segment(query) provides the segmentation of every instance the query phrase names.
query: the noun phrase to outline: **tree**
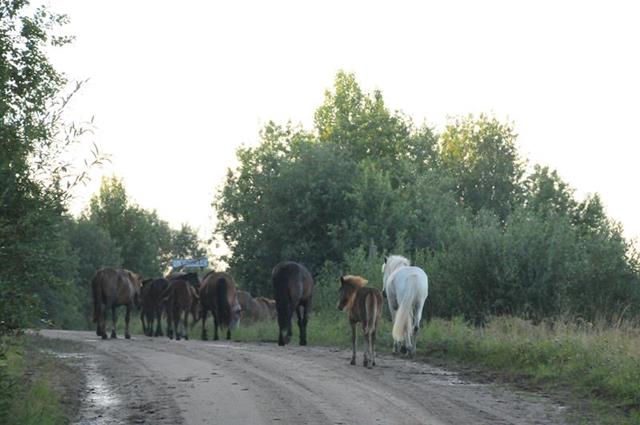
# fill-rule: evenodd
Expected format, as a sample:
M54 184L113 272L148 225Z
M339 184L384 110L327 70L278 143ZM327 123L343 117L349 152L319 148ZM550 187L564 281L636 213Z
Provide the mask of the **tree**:
M443 166L453 179L460 202L475 213L483 209L493 211L503 222L513 209L521 188L520 184L523 173L523 164L518 155L515 143L516 136L511 127L485 115L481 115L477 119L470 115L466 117L459 118L447 126L441 137L441 150L440 155Z
M172 231L171 240L171 247L170 251L172 256L178 258L202 258L206 256L206 251L197 235L197 232L192 227L187 224L183 224L179 230Z
M60 46L67 43L70 38L53 36L54 29L65 23L66 18L39 7L31 17L23 14L29 2L17 0L0 3L0 161L0 293L0 334L14 332L40 315L45 292L56 289L64 290L71 277L60 266L70 261L70 249L62 237L63 217L71 187L79 178L65 181L69 175L60 155L81 132L77 131L60 138L65 129L60 114L67 101L59 99L67 81L49 62L45 53L46 45Z
M171 256L171 231L167 223L159 218L155 211L147 211L129 201L123 182L115 177L103 179L99 193L93 196L90 202L89 213L89 219L105 230L121 252L123 267L149 277L160 276L167 267Z

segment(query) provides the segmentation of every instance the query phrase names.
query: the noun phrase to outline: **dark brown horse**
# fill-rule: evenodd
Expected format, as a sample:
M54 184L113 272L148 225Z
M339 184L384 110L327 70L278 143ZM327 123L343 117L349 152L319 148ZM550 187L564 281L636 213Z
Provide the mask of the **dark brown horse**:
M296 312L300 333L299 341L301 345L307 345L307 334L306 330L313 293L314 285L314 280L310 273L303 265L293 262L282 262L275 266L272 272L272 282L276 306L279 329L278 345L282 346L289 343L292 333L292 329L291 322L294 310Z
M356 324L361 321L364 334L365 348L363 366L370 368L375 365L375 347L376 333L381 317L383 297L380 291L376 288L366 287L367 281L361 277L357 276L346 275L341 277L341 286L339 290L340 298L337 306L339 310L348 312L352 333L352 355L351 364L356 365Z
M105 339L107 338L105 326L105 312L111 309L112 315L112 327L111 338L116 338L116 307L123 305L126 307L125 323L125 338L130 339L129 324L131 311L134 306L138 307L141 287L141 277L137 274L125 269L102 268L97 270L92 282L92 290L94 309L93 321L97 323L97 335Z
M167 316L168 328L167 332L169 337L173 339L174 331L176 340L180 340L181 336L188 340L188 316L192 309L193 304L198 302L198 294L196 290L188 280L181 277L173 277L163 295Z
M141 313L141 318L145 335L150 336L163 336L161 321L162 315L164 311L164 303L162 295L169 285L169 280L162 278L157 279L152 279L145 281L142 288ZM153 331L154 321L156 322L156 327L155 332Z
M207 341L206 322L207 314L210 310L213 316L214 328L214 340L218 340L218 327L227 327L226 340L231 339L231 329L235 329L239 325L241 312L241 307L238 301L236 290L236 285L234 279L226 273L220 272L210 272L203 278L200 290L201 315L202 325L202 339Z

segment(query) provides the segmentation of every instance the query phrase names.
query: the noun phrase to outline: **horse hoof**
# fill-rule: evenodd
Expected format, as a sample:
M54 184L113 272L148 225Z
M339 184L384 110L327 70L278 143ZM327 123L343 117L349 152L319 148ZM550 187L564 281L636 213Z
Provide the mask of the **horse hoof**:
M107 335L106 334L102 334L101 337L104 341L105 340L107 339Z
M184 338L185 340L189 340L189 339L188 335L185 335Z
M130 334L126 334L125 337L127 339L131 339L131 335Z
M352 365L356 365L356 363L355 359L352 359L350 363Z

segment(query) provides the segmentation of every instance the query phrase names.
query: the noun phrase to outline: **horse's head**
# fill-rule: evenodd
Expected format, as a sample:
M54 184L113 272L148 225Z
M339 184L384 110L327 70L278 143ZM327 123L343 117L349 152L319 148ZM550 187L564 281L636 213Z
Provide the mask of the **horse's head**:
M339 294L339 300L337 306L338 310L342 311L351 310L356 294L357 290L367 284L366 280L358 276L345 275L340 278L341 285L338 290Z

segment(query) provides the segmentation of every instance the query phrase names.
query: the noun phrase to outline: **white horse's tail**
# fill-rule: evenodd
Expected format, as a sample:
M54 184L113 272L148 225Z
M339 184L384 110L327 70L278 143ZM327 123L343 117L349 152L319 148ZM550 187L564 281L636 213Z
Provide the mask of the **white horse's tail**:
M393 325L392 334L394 341L404 341L407 347L412 347L411 332L413 326L414 312L414 303L416 301L419 283L416 275L411 275L408 279L407 289L404 293L403 299L400 302L399 307L396 313L395 320Z

